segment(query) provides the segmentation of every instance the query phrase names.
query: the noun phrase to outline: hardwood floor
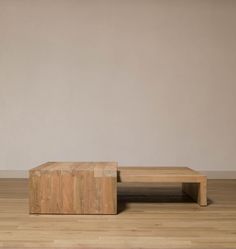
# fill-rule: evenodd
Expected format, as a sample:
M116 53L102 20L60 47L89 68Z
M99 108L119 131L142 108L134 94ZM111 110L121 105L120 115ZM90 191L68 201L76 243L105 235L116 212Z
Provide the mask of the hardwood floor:
M28 204L28 181L25 179L0 179L0 248L58 248L62 249L75 248L87 249L102 248L112 249L145 248L155 249L162 248L186 248L203 249L212 248L216 249L221 248L236 249L236 180L209 180L208 185L208 196L210 204L206 207L200 207L181 192L180 186L176 185L169 185L162 187L154 183L148 187L145 185L125 185L119 186L119 202L119 215L29 215Z

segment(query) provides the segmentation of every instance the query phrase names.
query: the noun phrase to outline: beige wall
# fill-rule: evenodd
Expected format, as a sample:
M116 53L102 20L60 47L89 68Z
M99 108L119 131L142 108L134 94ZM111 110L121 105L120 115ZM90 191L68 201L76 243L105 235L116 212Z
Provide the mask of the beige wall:
M0 0L0 169L27 169L43 162L56 160L75 161L116 160L122 165L188 165L201 170L236 170L236 110L236 1L199 0L191 1L108 0L102 1L42 0L38 1L24 0Z

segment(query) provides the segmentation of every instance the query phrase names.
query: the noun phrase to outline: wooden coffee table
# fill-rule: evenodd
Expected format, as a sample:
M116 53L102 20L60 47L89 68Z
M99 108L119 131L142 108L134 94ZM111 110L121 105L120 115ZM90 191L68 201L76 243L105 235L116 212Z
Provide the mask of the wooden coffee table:
M162 183L182 183L182 190L194 200L197 201L200 206L207 206L207 177L203 175L198 172L187 167L118 167L118 182L124 183L126 182L147 183L151 182Z
M30 180L29 189L29 199L30 213L35 214L117 214L117 163L113 162L78 162L73 163L65 162L49 162L30 170L29 175Z
M182 183L182 187L183 191L194 199L201 206L207 206L207 177L187 167L117 167L117 162L49 162L30 170L29 178L29 206L31 214L117 214L117 182L126 183L124 182L145 183L155 182L160 183Z

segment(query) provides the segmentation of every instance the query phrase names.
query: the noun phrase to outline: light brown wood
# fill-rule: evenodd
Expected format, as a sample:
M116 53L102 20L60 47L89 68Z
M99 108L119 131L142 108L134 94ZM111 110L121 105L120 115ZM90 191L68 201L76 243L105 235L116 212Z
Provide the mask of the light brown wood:
M30 213L45 214L117 214L117 163L103 162L70 163L68 162L49 162L30 170L29 201Z
M28 179L0 179L0 248L9 249L20 249L24 248L39 249L48 248L59 249L150 249L236 249L236 197L235 193L236 185L236 180L208 180L208 196L210 203L206 208L202 208L197 205L186 195L181 191L181 184L160 184L152 183L148 184L142 183L134 184L128 183L118 184L118 215L110 215L106 216L96 215L28 215Z
M182 188L183 192L184 192L189 195L192 199L198 202L200 206L206 206L207 204L207 179L205 178L204 180L204 178L198 183L184 183L182 184Z
M196 201L197 201L200 206L207 206L207 177L203 175L198 172L187 167L118 167L118 181L122 183L132 183L130 182L139 183L146 183L150 182L161 183L183 183L183 191L187 193L190 196Z

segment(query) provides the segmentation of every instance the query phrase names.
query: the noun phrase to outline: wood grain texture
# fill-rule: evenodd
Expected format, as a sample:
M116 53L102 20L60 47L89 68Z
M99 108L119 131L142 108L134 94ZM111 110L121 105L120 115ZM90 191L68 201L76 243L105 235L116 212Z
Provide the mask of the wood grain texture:
M123 167L118 167L118 181L121 182L200 182L202 177L202 175L198 172L187 167L135 167L131 166L127 167L125 166L121 166Z
M29 189L29 203L30 213L45 214L117 214L117 163L102 162L100 163L90 162L83 163L49 162L30 170L29 176L30 180Z
M236 249L236 197L235 193L236 185L236 180L208 180L208 197L211 203L205 208L201 208L182 192L180 184L172 184L140 183L134 184L128 183L118 184L118 215L110 215L106 216L96 215L28 215L28 179L0 179L0 248L9 249L21 249L25 248L38 249L48 248L57 249L141 249L232 249Z
M198 172L187 167L118 167L118 181L122 183L148 183L152 182L157 183L183 183L183 191L187 194L192 197L193 200L197 201L200 206L207 206L207 177L203 175Z

